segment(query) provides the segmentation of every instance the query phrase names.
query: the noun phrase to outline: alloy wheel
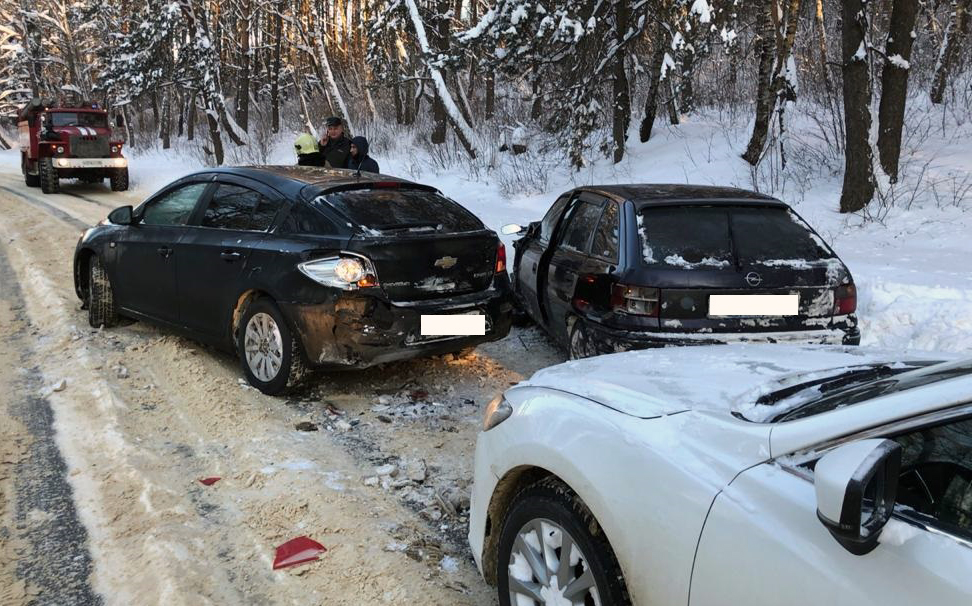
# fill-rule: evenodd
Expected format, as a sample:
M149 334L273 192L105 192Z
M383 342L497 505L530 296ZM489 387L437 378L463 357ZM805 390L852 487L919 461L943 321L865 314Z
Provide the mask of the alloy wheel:
M511 606L600 606L601 604L593 574L583 553L573 537L561 525L546 519L536 519L530 521L519 530L512 550L508 573Z
M262 382L270 382L278 375L283 363L283 350L281 333L278 326L273 317L266 313L261 312L253 315L249 320L245 330L244 353L248 367L255 377Z

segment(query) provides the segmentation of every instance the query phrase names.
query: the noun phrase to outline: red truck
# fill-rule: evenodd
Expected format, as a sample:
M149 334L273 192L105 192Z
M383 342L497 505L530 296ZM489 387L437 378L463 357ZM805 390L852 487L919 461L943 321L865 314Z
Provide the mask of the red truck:
M113 139L107 112L94 103L71 106L66 104L56 105L35 98L20 110L18 125L23 173L27 186L34 187L40 186L44 193L58 193L60 178L75 178L87 183L99 183L108 177L112 191L124 191L128 189L128 162L122 153L123 140Z

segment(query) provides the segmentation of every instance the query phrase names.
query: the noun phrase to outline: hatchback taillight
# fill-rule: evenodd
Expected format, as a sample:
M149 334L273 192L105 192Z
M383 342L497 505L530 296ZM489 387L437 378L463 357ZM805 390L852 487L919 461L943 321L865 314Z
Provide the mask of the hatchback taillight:
M659 289L655 288L620 284L612 285L611 306L614 311L637 315L658 317L660 308L659 302L660 294Z
M495 273L500 273L506 271L506 253L505 244L499 243L497 248L495 268Z
M835 294L834 315L846 315L856 312L857 299L856 288L852 282L851 284L843 285L835 289Z

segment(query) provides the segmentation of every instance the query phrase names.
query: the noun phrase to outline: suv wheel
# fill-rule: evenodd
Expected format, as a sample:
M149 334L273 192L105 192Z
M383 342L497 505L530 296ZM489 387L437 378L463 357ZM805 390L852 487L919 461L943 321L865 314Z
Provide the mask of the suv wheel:
M497 576L500 605L517 606L523 603L558 604L565 603L604 606L621 606L630 604L622 573L611 548L599 525L583 501L564 484L554 479L547 479L528 487L515 497L504 523L499 543Z
M251 385L268 395L278 395L288 392L298 385L307 371L307 365L303 357L299 340L292 333L277 306L270 299L262 298L251 303L245 311L237 335L237 345L244 373Z
M128 168L121 169L113 169L110 174L110 183L112 191L124 191L128 190L129 184L129 177Z
M96 329L103 326L107 328L116 325L118 321L118 315L111 284L101 260L98 256L92 256L89 261L88 304L89 324Z
M59 193L59 179L57 171L54 167L52 158L42 158L39 162L39 182L42 192L46 194Z

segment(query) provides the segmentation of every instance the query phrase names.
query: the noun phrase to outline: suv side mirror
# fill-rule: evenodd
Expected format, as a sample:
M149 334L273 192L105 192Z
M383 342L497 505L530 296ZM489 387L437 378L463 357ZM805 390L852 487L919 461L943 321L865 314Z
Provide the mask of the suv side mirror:
M108 216L108 220L112 223L118 225L132 225L134 222L133 211L133 207L129 205L114 209Z
M501 227L501 234L506 235L521 234L525 232L525 228L517 224L508 224Z
M882 439L868 439L845 444L828 453L817 462L814 481L817 503L817 517L843 547L855 555L865 555L877 546L880 532L891 517L895 501L902 454L900 445L893 441Z

